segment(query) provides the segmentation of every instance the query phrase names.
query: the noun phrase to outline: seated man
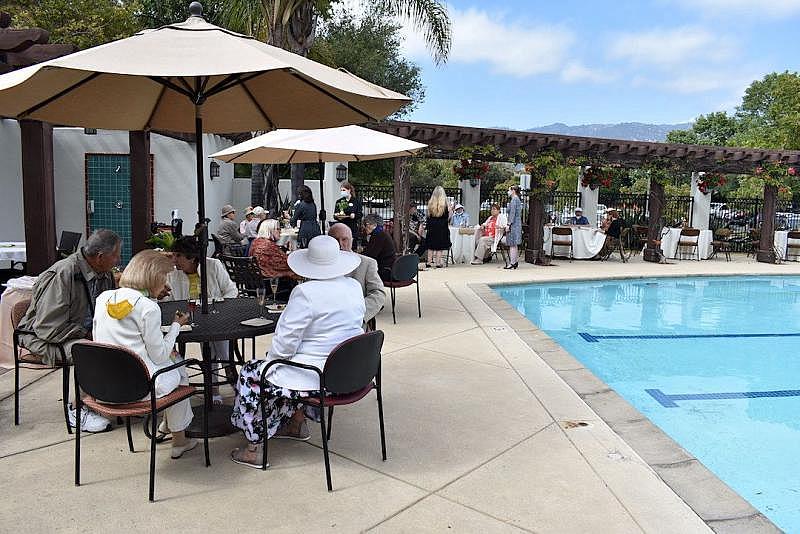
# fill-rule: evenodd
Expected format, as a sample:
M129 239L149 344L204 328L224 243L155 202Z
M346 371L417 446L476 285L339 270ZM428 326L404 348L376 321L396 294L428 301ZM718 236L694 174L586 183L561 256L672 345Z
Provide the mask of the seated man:
M34 335L21 335L22 344L33 354L41 355L46 366L61 362L61 354L58 345L63 347L67 360L71 363L71 347L77 341L90 339L96 298L101 292L116 288L112 270L120 261L122 239L111 230L100 229L95 231L86 241L84 247L66 258L55 263L40 275L34 287L30 307L18 325L20 329L32 331ZM89 432L102 432L110 426L109 420L83 407L81 417L81 430ZM69 409L70 425L75 428L77 415L71 403Z
M390 280L392 267L396 258L396 252L393 239L383 229L383 220L381 216L376 214L369 214L363 217L363 223L368 242L363 252L363 254L376 260L378 264L378 271L382 280Z
M417 254L421 258L425 257L427 249L425 241L425 214L417 208L416 203L412 201L409 206L409 253Z
M490 251L495 251L499 240L497 238L502 236L503 229L507 223L501 214L499 205L495 203L491 205L491 214L481 226L482 235L477 241L473 259L470 264L477 265L483 264L486 257Z
M243 245L244 235L239 232L239 226L235 221L235 209L229 204L221 207L221 221L217 229L216 234L222 244L226 249L230 246L235 245Z
M617 239L620 239L621 232L625 225L624 221L620 218L618 210L609 210L608 215L609 219L608 224L604 225L604 230L607 236Z
M574 216L569 219L569 225L587 226L590 224L588 218L583 215L582 208L576 207L574 211Z
M355 279L361 285L366 307L364 318L365 325L377 315L384 305L386 296L384 290L384 286L378 274L378 263L372 258L358 254L361 261L360 265L348 276ZM329 228L328 235L338 240L341 251L352 252L352 232L346 225L336 224Z
M451 219L451 225L458 227L464 227L469 226L470 222L469 214L465 212L463 205L459 204L455 204L453 212Z

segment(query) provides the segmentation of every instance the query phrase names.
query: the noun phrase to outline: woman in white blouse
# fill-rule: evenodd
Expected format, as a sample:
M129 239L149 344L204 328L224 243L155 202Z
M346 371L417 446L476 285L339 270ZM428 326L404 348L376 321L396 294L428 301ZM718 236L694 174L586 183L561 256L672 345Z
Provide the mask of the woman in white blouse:
M97 297L93 326L93 337L95 341L122 346L134 352L143 360L151 375L158 370L171 365L178 356L173 350L181 326L188 323L188 315L177 311L168 332L164 335L161 330L161 310L154 300L168 293L167 276L173 269L172 260L161 253L151 250L145 250L135 255L124 270L117 289L104 292ZM193 416L189 399L185 399L166 409L165 416L166 425L173 435L171 457L176 459L197 445L197 440L187 438L184 431L192 421ZM162 374L155 380L156 396L160 398L169 394L180 385L188 385L186 370L182 367Z
M271 360L286 359L323 369L330 351L342 341L363 333L362 327L365 311L365 303L360 283L346 276L360 265L362 259L356 254L340 250L338 242L330 236L317 236L310 241L307 249L298 250L288 256L289 266L294 272L308 280L294 288L277 324L271 347L266 360L253 360L242 368L236 388L236 399L231 420L234 426L242 430L248 442L246 447L235 449L232 453L232 461L250 467L261 468L264 433L267 439L275 437L306 440L310 437L305 415L317 419L318 413L303 406L302 399L319 391L319 376L313 371L282 365L272 366L266 376L267 421L265 425L261 418L259 381L262 369Z

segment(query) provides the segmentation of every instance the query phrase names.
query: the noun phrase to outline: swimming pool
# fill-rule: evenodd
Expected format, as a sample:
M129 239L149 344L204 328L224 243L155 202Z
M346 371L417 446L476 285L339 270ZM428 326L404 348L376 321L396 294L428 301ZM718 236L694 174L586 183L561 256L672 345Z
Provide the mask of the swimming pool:
M551 283L492 287L496 292L533 322L783 530L800 533L800 325L800 277L745 277L693 277Z

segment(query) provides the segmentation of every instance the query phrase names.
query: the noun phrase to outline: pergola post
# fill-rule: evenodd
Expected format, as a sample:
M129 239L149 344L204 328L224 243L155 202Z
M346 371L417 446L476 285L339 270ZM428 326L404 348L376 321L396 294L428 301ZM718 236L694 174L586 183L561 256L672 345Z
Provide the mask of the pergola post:
M393 238L395 243L396 250L405 253L408 247L409 207L411 199L411 188L407 162L407 157L394 158L394 190L393 194L394 216Z
M37 275L47 269L58 259L56 250L57 242L56 231L53 154L53 128L50 124L29 120L20 120L22 163L24 221L27 256L27 274Z
M145 241L151 236L151 225L153 218L153 183L150 165L150 134L146 131L131 131L129 135L130 165L131 173L130 179L131 203L131 243L133 255L147 247Z
M764 189L764 197L760 238L759 249L756 255L757 261L767 263L776 263L776 257L774 251L774 224L777 204L778 188L774 185L765 184Z
M663 207L665 202L664 189L662 184L657 179L651 179L650 184L648 200L649 220L646 246L643 256L644 261L659 263L663 254L661 247L661 222Z
M532 194L529 197L529 218L527 247L525 251L525 262L536 264L545 264L544 239L543 229L544 219L544 208L542 195Z

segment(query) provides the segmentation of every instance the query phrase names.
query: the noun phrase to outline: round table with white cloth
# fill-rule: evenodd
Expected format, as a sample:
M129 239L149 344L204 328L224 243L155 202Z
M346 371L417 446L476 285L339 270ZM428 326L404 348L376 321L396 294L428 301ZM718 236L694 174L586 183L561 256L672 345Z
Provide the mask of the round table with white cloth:
M785 230L781 230L779 231L775 231L773 244L776 251L784 261L788 260L788 246L789 242L788 235L789 231ZM792 239L792 244L795 245L800 244L800 240L796 239ZM795 254L797 253L793 251L793 258L796 259Z
M602 248L605 242L606 235L597 229L589 226L569 226L572 230L573 242L573 257L576 259L590 259L596 256ZM544 225L544 250L546 254L550 255L551 251L552 225ZM568 253L566 246L555 245L554 253L559 256L566 256Z
M453 263L468 263L472 261L474 252L475 227L454 227L449 227L453 258Z
M661 235L661 248L666 258L675 259L678 255L678 245L682 228L663 228ZM698 239L698 247L700 255L700 259L707 259L712 253L713 232L710 230L701 230ZM685 259L696 258L696 253L693 248L684 247L683 254L680 256Z
M26 263L26 242L0 242L0 261L10 261L14 263Z
M297 247L297 243L299 230L295 228L282 228L281 231L280 237L277 242L278 245L286 248L290 250L295 250Z

